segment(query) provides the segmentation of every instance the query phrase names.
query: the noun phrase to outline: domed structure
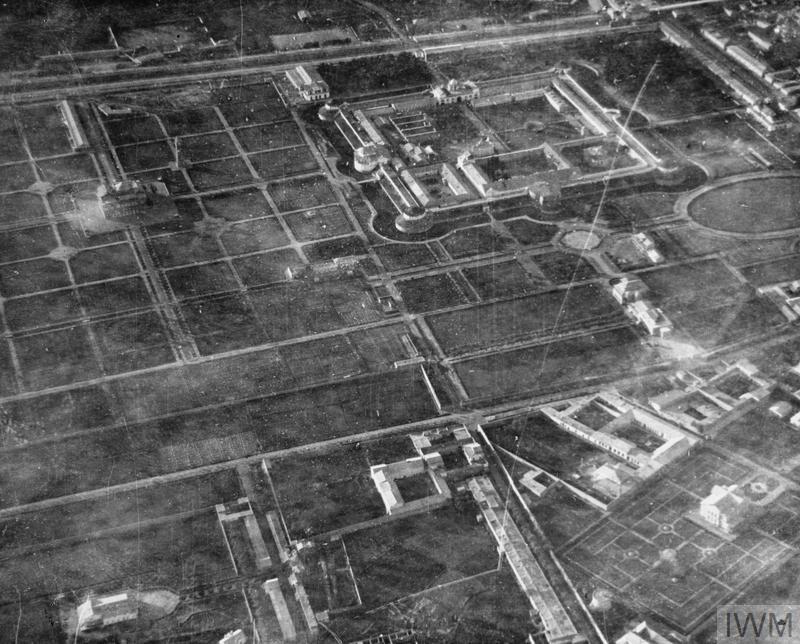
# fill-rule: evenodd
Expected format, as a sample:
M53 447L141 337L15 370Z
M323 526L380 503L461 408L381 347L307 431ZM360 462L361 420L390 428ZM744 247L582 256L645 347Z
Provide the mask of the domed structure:
M356 171L363 173L368 173L374 171L380 163L388 162L389 158L388 151L385 147L370 143L354 150L354 167Z

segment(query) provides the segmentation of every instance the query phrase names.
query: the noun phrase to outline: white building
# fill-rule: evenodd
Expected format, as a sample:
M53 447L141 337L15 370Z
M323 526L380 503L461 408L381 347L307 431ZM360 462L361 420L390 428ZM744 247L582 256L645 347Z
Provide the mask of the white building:
M330 91L329 87L316 70L312 68L307 68L301 64L296 67L286 72L286 77L306 101L313 102L324 100L330 97Z
M77 607L78 627L79 632L103 627L136 619L138 615L138 601L126 592L98 597L90 597Z
M779 401L771 405L769 409L770 413L782 419L788 418L792 415L794 408L792 404L787 401Z
M725 532L731 532L735 526L743 517L743 513L748 503L745 498L735 493L737 485L725 486L714 485L710 494L700 502L700 515L702 519Z
M671 642L650 627L647 622L643 621L616 640L615 644L671 644Z
M611 464L605 463L592 472L591 476L593 487L601 492L614 499L618 498L625 492L632 477L630 473L623 471L621 464Z
M651 336L663 337L672 331L673 327L671 322L660 309L653 306L645 300L637 300L627 305L626 309L629 315L638 323L643 325Z
M462 445L462 451L467 461L470 465L476 465L483 466L487 465L487 461L481 446L477 442L472 442L467 444Z
M635 245L647 258L651 263L656 264L661 263L664 259L660 252L657 249L655 243L651 237L643 232L633 234L633 240Z
M441 505L451 498L451 493L445 481L437 472L444 469L443 459L438 452L431 452L420 456L389 464L372 465L370 469L370 475L384 503L386 513L390 515L420 511L425 511ZM412 477L422 475L429 477L434 491L431 495L418 499L406 501L400 491L397 481L406 478Z
M612 282L612 295L617 302L621 304L625 304L642 299L648 289L642 280L636 277L630 277L626 276Z
M480 90L476 83L469 81L461 82L455 79L450 79L446 85L434 88L432 92L435 100L437 104L450 104L464 102L470 102L480 97Z
M58 105L62 120L67 129L68 138L73 151L88 149L90 146L80 121L71 103L66 100L61 100Z
M242 629L237 629L239 630L229 632L223 636L223 638L219 640L219 644L247 644L247 638Z
M527 471L521 478L519 482L526 489L537 497L541 497L548 489L549 486L536 480L543 472L539 468Z

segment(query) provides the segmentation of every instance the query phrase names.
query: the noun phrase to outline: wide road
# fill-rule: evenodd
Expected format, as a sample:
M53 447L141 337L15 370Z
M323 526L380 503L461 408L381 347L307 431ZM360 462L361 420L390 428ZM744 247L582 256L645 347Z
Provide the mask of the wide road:
M52 77L39 77L13 74L0 79L0 103L24 102L84 96L147 88L152 88L231 77L283 72L301 63L307 64L334 63L384 54L415 53L435 54L466 49L496 49L514 45L537 44L617 33L629 33L653 30L656 26L651 23L614 26L597 24L593 15L555 22L519 25L476 31L468 31L436 35L419 39L414 43L392 40L317 49L274 53L211 61L204 61L149 68L134 68L94 74L75 74Z

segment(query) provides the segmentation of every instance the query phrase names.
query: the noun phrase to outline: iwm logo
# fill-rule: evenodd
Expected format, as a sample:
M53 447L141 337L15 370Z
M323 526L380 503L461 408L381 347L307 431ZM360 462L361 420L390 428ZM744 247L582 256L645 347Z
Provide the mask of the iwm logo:
M761 643L800 644L800 605L727 605L719 608L717 612L717 644L757 644Z

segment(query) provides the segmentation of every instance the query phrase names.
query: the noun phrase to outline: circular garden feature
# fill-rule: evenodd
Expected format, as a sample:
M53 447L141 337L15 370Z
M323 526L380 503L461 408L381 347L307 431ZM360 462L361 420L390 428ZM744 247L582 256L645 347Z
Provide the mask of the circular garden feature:
M595 248L600 245L601 240L600 236L593 232L584 230L573 230L565 234L561 240L564 245L570 248L581 250L590 250Z

